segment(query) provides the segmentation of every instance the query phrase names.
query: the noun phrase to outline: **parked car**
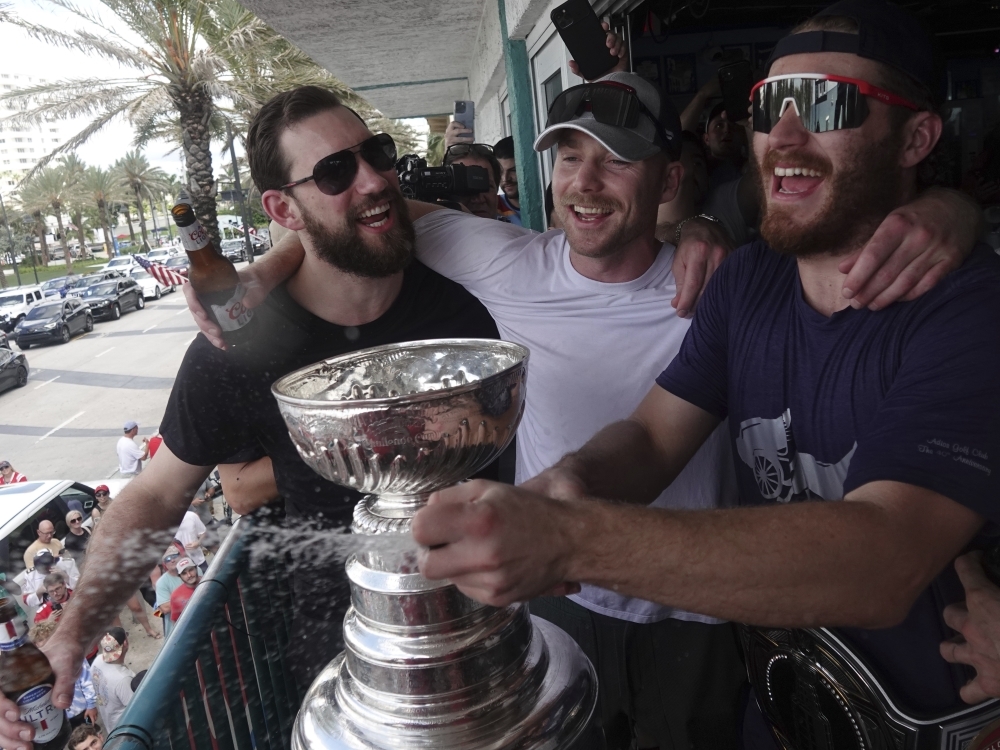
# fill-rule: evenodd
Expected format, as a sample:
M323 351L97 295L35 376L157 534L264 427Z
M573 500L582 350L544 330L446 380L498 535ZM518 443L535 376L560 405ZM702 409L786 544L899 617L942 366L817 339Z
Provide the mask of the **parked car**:
M123 272L127 272L133 267L141 267L137 260L131 255L124 255L112 259L105 265L103 270L118 270Z
M126 274L119 270L106 270L97 273L89 274L82 276L71 282L67 288L66 296L80 298L88 288L100 282L119 279L126 278Z
M69 480L47 480L22 482L0 487L0 571L7 573L7 580L11 581L24 570L23 554L37 537L37 527L42 520L49 520L55 527L54 538L63 539L69 532L65 517L69 509L69 501L75 500L81 503L85 520L89 520L91 511L97 503L93 488L101 484L107 484L114 498L129 481L122 479L101 479L90 481L76 482Z
M23 387L27 383L29 371L27 359L24 354L14 352L8 348L0 348L0 392L13 388Z
M134 279L127 278L102 282L88 288L83 295L83 300L89 304L94 317L100 319L104 318L116 320L120 318L123 312L129 310L142 310L145 306L145 302L142 289Z
M179 249L172 246L168 246L155 249L146 254L145 259L152 263L163 263L170 258L176 256L180 251Z
M5 331L12 331L15 325L25 316L32 306L43 299L44 292L40 286L25 286L0 293L0 327Z
M163 294L171 292L175 290L175 286L163 286L161 282L156 279L144 270L132 270L131 277L141 286L145 299L160 299Z
M10 349L10 343L9 338L7 333L0 331L0 348Z
M222 240L221 245L221 252L225 257L234 262L247 260L245 248L245 241L242 239Z
M68 285L77 279L76 275L55 278L42 283L41 288L45 298L60 297L65 297Z
M93 331L94 319L89 305L75 298L70 298L65 300L56 300L35 305L14 329L15 340L20 349L26 350L33 344L51 342L68 343L74 333Z
M184 276L188 276L188 271L190 264L188 257L185 255L170 258L164 265L166 267Z

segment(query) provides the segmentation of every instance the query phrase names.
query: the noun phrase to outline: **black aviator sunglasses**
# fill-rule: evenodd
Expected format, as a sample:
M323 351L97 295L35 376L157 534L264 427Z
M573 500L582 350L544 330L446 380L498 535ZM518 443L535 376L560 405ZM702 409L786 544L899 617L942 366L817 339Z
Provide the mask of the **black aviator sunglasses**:
M376 171L383 172L394 168L397 157L396 145L390 135L383 133L372 137L355 146L329 155L317 162L310 176L283 185L278 189L285 190L315 179L318 190L327 195L337 195L348 189L355 179L358 169L357 153Z

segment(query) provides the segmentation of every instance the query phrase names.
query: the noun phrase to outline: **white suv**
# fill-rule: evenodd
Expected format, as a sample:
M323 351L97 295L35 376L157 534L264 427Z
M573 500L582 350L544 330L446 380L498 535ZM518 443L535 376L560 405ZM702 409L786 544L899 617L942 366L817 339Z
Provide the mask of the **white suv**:
M134 259L132 255L124 255L112 259L106 264L102 270L115 270L120 271L126 274L133 268L141 268L141 265Z
M40 286L27 286L3 291L0 295L0 328L6 331L11 331L16 324L24 317L30 308L44 297L44 292Z

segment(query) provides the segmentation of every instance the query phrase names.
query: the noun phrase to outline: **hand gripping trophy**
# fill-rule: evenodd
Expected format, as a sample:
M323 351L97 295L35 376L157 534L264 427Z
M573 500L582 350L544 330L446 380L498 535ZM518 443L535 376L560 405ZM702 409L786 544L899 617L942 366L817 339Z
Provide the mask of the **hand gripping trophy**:
M374 544L351 556L346 564L353 600L344 622L346 650L328 665L308 691L294 724L292 750L374 750L382 748L452 750L552 750L572 748L590 721L598 695L594 670L575 642L553 624L531 617L523 603L498 609L474 602L448 583L427 581L419 574L409 530L411 520L431 492L463 480L493 461L512 440L523 411L528 349L512 343L491 340L459 339L410 342L364 350L318 363L281 378L272 387L292 439L306 463L327 479L368 494L354 510L354 534L395 535L400 544Z

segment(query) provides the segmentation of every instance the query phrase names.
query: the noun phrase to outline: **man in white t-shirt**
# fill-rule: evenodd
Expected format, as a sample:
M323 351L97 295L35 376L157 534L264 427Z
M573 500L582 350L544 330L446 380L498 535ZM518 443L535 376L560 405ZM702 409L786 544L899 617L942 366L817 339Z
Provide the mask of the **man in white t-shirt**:
M143 438L141 448L135 444L134 440L138 432L138 425L135 421L129 420L124 425L124 434L117 443L117 452L119 464L119 474L124 477L133 477L142 471L142 462L148 458L149 454L148 440Z
M131 683L135 675L123 662L128 650L128 642L125 630L117 626L109 629L101 639L99 645L99 653L92 663L92 680L96 694L98 711L104 731L109 734L117 725L133 695Z
M198 566L202 573L206 572L208 566L201 546L203 538L206 532L206 527L195 511L188 509L180 525L175 533L175 538L184 545L187 557Z
M525 482L584 444L599 428L632 414L665 364L676 355L690 322L669 304L679 286L673 272L675 247L654 239L657 204L673 199L681 178L677 116L650 85L632 74L612 73L597 94L631 92L620 112L639 111L634 127L626 128L595 121L591 110L547 129L535 144L541 150L558 143L554 197L565 229L539 235L518 227L410 202L420 260L437 272L462 284L482 301L496 321L502 337L531 348L526 408L518 433L516 482ZM658 605L589 585L567 597L551 597L531 602L532 612L556 623L576 639L597 668L600 684L600 721L608 748L628 747L637 736L642 744L676 747L716 748L735 746L739 695L745 675L731 626L715 619ZM674 483L653 504L671 508L720 508L736 501L733 471L724 425L708 440ZM264 289L276 282L263 269L252 273ZM291 240L277 251L294 253ZM211 339L219 336L201 321ZM613 139L619 152L607 147Z

